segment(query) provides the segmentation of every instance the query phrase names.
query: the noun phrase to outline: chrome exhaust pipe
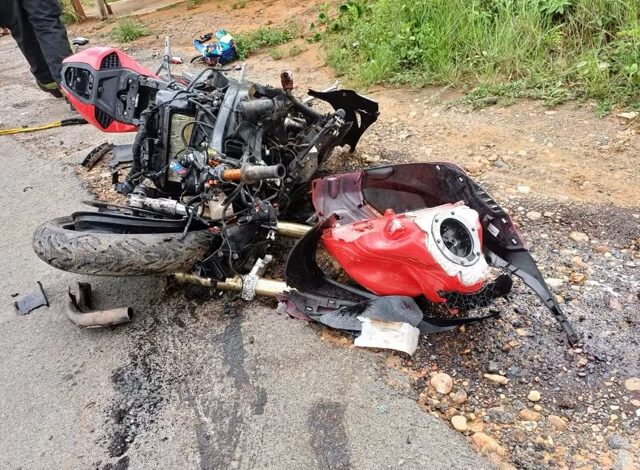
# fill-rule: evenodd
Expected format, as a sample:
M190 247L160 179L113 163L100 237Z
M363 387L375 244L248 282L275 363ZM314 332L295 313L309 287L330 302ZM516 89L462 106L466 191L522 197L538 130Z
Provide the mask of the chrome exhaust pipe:
M291 238L302 238L307 232L314 227L308 225L290 222L282 221L277 221L276 232L280 235L284 237Z

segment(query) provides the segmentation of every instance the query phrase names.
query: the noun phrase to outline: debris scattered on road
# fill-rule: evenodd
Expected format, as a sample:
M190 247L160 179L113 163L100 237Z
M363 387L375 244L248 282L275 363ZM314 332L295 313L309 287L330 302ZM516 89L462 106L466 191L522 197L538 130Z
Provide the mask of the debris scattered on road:
M549 287L556 288L560 287L564 284L565 280L558 278L545 278L546 281L549 286Z
M37 291L31 292L27 294L17 301L14 304L17 310L20 315L25 315L38 308L42 306L49 306L49 303L45 293L42 285L40 281L37 282L39 288Z
M112 171L120 164L132 163L133 159L133 144L125 144L123 145L113 145L112 150L112 158L109 164L109 166Z
M420 331L419 329L407 323L381 320L373 318L357 317L362 323L362 330L360 335L354 341L354 345L360 347L380 348L397 350L412 356L417 348Z
M91 307L91 284L87 283L77 282L77 293L73 293L70 286L68 291L69 299L66 310L67 318L76 326L87 328L93 328L111 326L131 321L132 309L127 307L105 310L93 310Z
M487 453L494 453L500 456L504 456L506 453L505 449L499 445L497 441L490 436L482 432L477 432L472 435L472 441L477 448L481 451Z
M550 415L547 417L547 421L557 430L562 432L567 430L568 427L566 422L560 417L556 415Z
M454 404L462 404L466 402L468 397L467 392L463 389L459 389L453 394L451 398Z
M524 421L539 421L541 417L540 413L537 412L533 410L526 408L524 408L518 412L518 417Z
M112 150L113 144L107 143L109 142L105 142L100 144L91 150L83 160L80 165L90 171L108 152Z
M576 284L580 284L584 283L587 279L587 275L580 273L575 272L570 275L570 279L571 283Z

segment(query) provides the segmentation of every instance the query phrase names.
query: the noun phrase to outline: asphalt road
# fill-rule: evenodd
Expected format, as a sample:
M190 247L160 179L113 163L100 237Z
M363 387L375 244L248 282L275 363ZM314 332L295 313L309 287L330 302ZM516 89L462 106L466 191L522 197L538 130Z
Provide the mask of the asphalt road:
M0 202L2 218L0 269L2 273L0 321L0 469L229 469L307 469L481 469L490 467L459 434L417 406L410 386L383 366L385 355L338 347L321 339L319 330L304 323L277 315L269 303L244 304L201 289L167 286L163 279L88 278L58 271L41 262L30 249L31 235L39 222L83 208L80 201L89 197L72 170L90 148L111 137L83 125L0 139ZM0 128L40 123L70 115L67 106L36 89L25 63L9 37L0 41L0 94L3 105ZM98 307L130 305L135 311L132 324L101 330L81 330L70 324L63 313L67 286L79 280L92 282ZM42 282L52 305L19 317L13 307L14 295L33 291L38 280ZM132 136L115 136L118 141Z

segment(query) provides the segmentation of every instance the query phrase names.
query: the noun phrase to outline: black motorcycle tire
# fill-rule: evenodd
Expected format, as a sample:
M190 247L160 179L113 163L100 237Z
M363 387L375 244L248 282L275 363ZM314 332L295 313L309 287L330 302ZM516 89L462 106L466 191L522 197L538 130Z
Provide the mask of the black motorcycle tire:
M48 264L62 270L80 274L104 276L140 276L169 274L190 271L197 261L204 258L211 252L214 240L211 234L205 230L188 232L183 239L182 233L150 233L122 234L76 231L71 228L73 224L71 217L61 217L46 222L39 226L34 234L32 243L35 253Z

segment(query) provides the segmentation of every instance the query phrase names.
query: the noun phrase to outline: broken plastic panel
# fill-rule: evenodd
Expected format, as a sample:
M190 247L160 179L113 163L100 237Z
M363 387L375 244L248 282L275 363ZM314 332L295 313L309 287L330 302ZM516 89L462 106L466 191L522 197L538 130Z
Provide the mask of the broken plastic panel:
M381 216L386 210L391 209L397 214L448 204L454 204L461 201L479 214L482 230L483 254L494 267L504 268L518 277L537 294L561 325L572 345L578 342L579 338L551 294L550 290L527 249L517 229L508 215L488 194L459 167L450 163L414 163L387 166L341 175L334 175L313 181L312 198L319 220L323 221L334 215L340 219L340 225Z
M17 310L20 315L25 315L38 308L42 306L49 306L49 303L45 293L42 285L40 281L37 281L38 286L38 290L27 294L17 301L14 304Z
M360 138L367 128L377 120L379 113L379 108L378 103L351 90L319 91L309 90L308 95L312 97L320 99L329 103L336 111L341 110L345 111L345 121L353 123L350 129L343 139L343 144L349 145L352 152L355 149Z
M285 270L286 284L292 288L280 296L281 310L294 317L307 320L320 322L332 327L348 331L359 331L360 326L356 316L365 316L409 323L419 328L423 334L449 330L461 325L472 323L496 316L496 313L475 317L444 318L425 315L412 298L404 296L377 296L358 287L344 285L330 278L321 270L316 261L316 251L323 230L335 223L335 218L330 218L316 226L301 238L289 253ZM503 287L496 286L495 292L502 292Z

